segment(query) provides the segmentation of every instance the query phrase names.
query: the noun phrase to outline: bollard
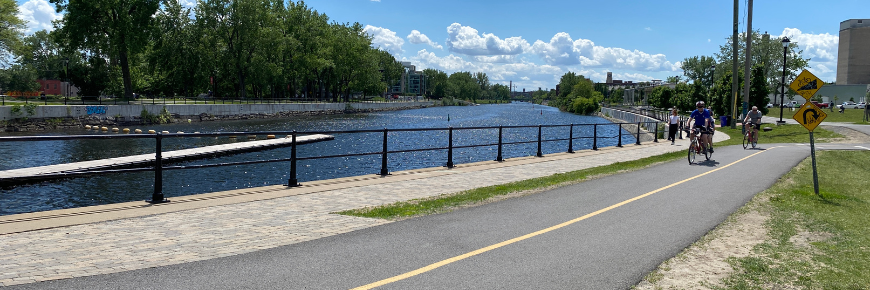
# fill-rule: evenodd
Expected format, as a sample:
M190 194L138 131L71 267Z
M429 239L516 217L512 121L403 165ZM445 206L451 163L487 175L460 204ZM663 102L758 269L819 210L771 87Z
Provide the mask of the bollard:
M657 122L655 122L654 140L655 143L658 143L657 134L658 136L658 129L659 123Z
M683 136L682 133L684 124L683 123L682 117L681 117L679 122L677 134L679 135L679 139L683 140Z
M291 137L292 138L291 143L291 160L290 175L287 186L290 187L296 187L301 185L298 183L297 174L297 147L296 137L297 135L296 130L293 130Z
M641 123L639 122L638 121L637 126L636 144L637 145L641 145L640 138Z
M383 132L384 132L383 137L383 143L382 162L380 175L384 176L389 175L388 169L387 166L387 141L388 129L385 128Z
M573 128L574 124L570 124L569 135L568 151L566 152L570 153L574 153L573 148Z
M539 157L543 157L542 151L541 146L542 148L542 127L540 124L538 127L538 134L537 151L536 156Z
M165 199L164 195L162 191L162 134L158 133L155 137L156 144L155 163L155 175L154 192L151 199L146 202L154 204L169 202L169 200Z
M450 128L449 126L448 143L448 154L446 167L449 168L453 168L454 166L452 159L453 147L453 142L452 138L453 134L453 130L452 125Z
M502 140L503 136L502 131L503 130L502 126L499 126L498 146L498 150L497 157L495 161L501 162L504 161L502 153L503 151L503 144Z
M597 143L597 124L593 124L593 144L592 149L594 150L598 150Z
M623 147L622 144L622 135L621 133L622 129L621 125L622 125L621 123L617 125L619 126L618 133L618 142L617 147Z

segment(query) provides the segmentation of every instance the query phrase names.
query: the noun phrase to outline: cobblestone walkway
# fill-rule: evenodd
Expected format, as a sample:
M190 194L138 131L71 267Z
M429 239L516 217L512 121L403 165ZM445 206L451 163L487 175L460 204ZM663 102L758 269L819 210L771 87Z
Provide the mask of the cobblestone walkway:
M196 261L245 253L297 243L389 223L385 220L344 216L330 213L339 211L458 192L474 188L506 183L636 159L686 149L687 140L677 140L678 147L667 142L627 145L623 148L608 147L598 151L585 150L573 154L563 153L537 157L517 158L501 162L486 162L459 165L453 169L437 168L397 173L385 178L350 178L341 182L331 181L313 182L303 187L289 188L278 186L234 191L234 195L256 195L279 194L276 198L246 200L238 203L211 206L168 212L159 211L161 207L137 206L141 216L100 221L99 216L107 213L92 210L79 215L80 224L25 231L2 230L28 218L4 217L7 223L0 223L0 287L49 280L103 274ZM194 198L192 203L205 202L205 198ZM716 139L726 139L725 134L716 134ZM116 211L123 211L133 207L127 206Z

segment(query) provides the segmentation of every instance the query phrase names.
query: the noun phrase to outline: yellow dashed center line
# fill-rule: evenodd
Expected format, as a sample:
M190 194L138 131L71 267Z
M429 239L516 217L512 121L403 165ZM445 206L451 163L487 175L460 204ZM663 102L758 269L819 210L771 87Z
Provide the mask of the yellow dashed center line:
M418 275L455 262L524 240L556 230L589 218L611 210L643 198L662 191L712 173L726 168L764 152L774 149L779 147L771 147L773 148L758 152L721 167L677 182L646 193L618 203L599 210L554 226L508 240L457 256L440 261L412 271L362 286L351 289L358 290L371 289Z

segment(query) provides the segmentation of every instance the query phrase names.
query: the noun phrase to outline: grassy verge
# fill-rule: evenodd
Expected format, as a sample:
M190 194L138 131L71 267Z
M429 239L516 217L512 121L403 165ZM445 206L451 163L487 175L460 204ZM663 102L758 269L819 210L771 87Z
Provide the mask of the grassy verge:
M727 261L735 271L723 281L727 289L770 289L774 288L829 289L867 289L870 284L870 217L870 190L870 179L866 179L867 173L866 164L870 163L870 151L820 151L817 157L820 189L820 195L815 194L813 188L811 160L807 159L760 196L769 196L770 218L765 225L768 229L768 239L754 248L751 255L741 258L731 258Z
M838 109L834 108L833 112L829 109L823 109L827 116L823 122L841 122L861 124L868 124L867 122L863 122L864 109L846 109L843 113L839 113ZM790 109L785 109L782 113L782 118L785 120L792 119L797 110L793 111ZM777 108L771 108L766 116L778 118L780 117L780 110Z
M526 180L500 185L478 188L453 194L437 196L429 198L398 202L386 205L338 212L338 214L374 218L393 219L444 212L448 212L456 208L480 203L492 198L519 192L577 183L594 178L617 173L632 171L644 168L654 164L670 161L685 157L685 151L679 151L626 162L619 162L609 165Z
M777 126L774 124L762 124L761 127L770 127L773 129L768 132L763 132L763 130L759 130L759 135L758 144L784 143L809 143L809 133L802 125L783 125ZM743 138L742 131L742 126L738 124L737 129L730 129L729 127L721 128L717 128L717 134L723 132L729 135L730 139L722 142L716 143L717 146L742 145ZM817 127L814 131L815 142L824 143L829 139L836 138L842 138L843 136L837 133L833 132Z

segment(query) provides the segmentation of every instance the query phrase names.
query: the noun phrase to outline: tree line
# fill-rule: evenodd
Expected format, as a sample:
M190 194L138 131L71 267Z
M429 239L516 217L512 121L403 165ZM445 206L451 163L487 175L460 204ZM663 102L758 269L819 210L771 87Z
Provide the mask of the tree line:
M359 23L337 23L300 1L266 0L204 0L189 8L182 6L179 0L96 0L82 1L50 0L63 15L51 32L43 30L24 37L24 22L16 17L17 6L13 0L0 0L0 24L16 28L0 31L0 46L12 61L0 69L0 89L7 91L33 91L39 88L36 79L66 79L80 89L79 96L114 95L132 99L133 94L173 97L195 97L206 92L216 98L305 98L346 102L356 96L382 95L402 80L405 67L388 52L372 47L372 38ZM511 98L508 86L491 82L485 73L458 72L448 75L441 70L425 69L421 86L425 95L436 98L451 97L473 101L488 100L506 101Z
M16 60L1 73L19 82L5 82L1 84L5 90L33 90L36 78L69 80L80 89L80 95L113 95L131 98L134 93L152 95L193 97L208 91L218 98L273 98L300 97L348 101L354 94L378 95L400 80L403 70L402 64L387 52L372 47L372 39L359 23L337 23L301 2L268 0L214 0L198 1L196 7L186 8L177 0L99 0L79 1L51 0L59 12L66 12L51 32L40 31L28 36L8 37L9 50Z
M720 46L720 51L712 56L699 55L686 58L682 61L683 76L668 77L668 83L676 83L675 88L661 87L654 88L648 97L649 105L661 108L670 108L675 107L682 111L694 110L694 104L698 101L705 101L716 115L730 115L731 109L733 65L732 54L732 38L728 36L726 43ZM802 58L802 52L796 43L791 42L785 49L782 45L782 38L773 38L756 30L751 33L739 34L738 41L738 80L737 108L739 112L743 97L745 67L742 63L745 59L747 37L751 38L752 44L750 80L749 107L756 106L766 114L768 110L766 106L770 101L769 94L777 91L783 83L783 68L785 64L785 86L808 66L809 59ZM796 93L788 89L787 94L793 97ZM784 49L788 52L784 59Z

